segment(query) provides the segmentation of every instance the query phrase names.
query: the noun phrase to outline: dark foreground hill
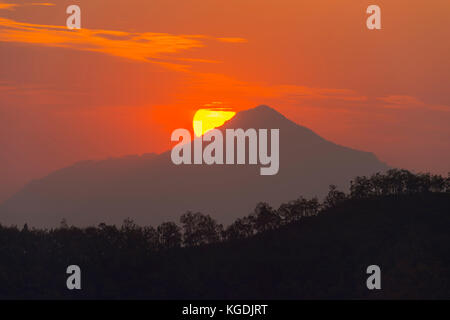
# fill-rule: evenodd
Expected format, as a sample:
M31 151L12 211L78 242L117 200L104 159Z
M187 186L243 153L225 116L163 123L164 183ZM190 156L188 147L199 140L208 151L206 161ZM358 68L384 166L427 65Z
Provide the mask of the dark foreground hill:
M60 229L52 233L4 228L0 228L0 298L80 298L223 299L385 298L450 298L450 195L443 193L421 193L410 195L392 195L361 199L350 199L313 217L306 217L275 230L264 232L249 238L189 248L179 248L155 252L132 236L134 232L126 232L124 241L119 244L115 242L107 228L73 229ZM66 267L72 264L78 264L82 270L82 291L70 291L66 289ZM366 286L366 267L373 264L381 266L381 290L369 291Z

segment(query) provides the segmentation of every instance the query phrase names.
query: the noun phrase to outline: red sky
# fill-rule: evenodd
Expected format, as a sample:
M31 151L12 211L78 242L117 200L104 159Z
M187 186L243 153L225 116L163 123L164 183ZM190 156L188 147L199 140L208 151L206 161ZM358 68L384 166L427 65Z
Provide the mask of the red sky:
M59 1L54 3L0 0L0 202L28 181L80 160L162 151L170 147L170 133L175 128L192 126L192 116L198 108L216 102L237 111L267 103L298 123L312 129L327 139L343 145L373 152L390 165L417 171L428 171L446 174L450 169L450 19L450 2L446 0L376 0L372 1L350 0L214 0L107 0ZM382 15L382 30L369 31L366 27L366 7L371 4L380 5ZM81 7L82 30L70 31L65 28L67 5L77 4Z

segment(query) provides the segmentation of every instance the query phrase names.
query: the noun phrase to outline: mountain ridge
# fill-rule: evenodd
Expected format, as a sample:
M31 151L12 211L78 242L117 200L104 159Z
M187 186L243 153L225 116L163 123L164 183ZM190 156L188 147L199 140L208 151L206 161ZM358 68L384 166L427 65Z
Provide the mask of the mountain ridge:
M225 165L174 165L170 159L170 150L156 155L116 158L91 162L82 162L53 172L43 178L30 183L0 206L0 223L29 224L39 226L55 226L63 219L76 225L98 224L102 222L119 224L128 216L143 224L153 224L177 218L187 210L198 211L210 214L221 222L226 223L249 212L258 201L267 201L275 207L282 202L300 195L322 197L327 191L329 184L336 184L345 189L348 185L348 181L358 175L368 175L389 168L372 153L340 146L321 137L308 128L297 124L270 107L262 105L238 113L218 129L239 128L280 128L280 172L274 176L259 176L259 166Z

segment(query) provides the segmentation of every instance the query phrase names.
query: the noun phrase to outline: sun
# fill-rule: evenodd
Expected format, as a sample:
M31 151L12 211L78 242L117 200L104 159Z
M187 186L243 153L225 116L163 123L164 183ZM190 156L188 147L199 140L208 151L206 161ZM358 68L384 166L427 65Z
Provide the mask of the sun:
M234 115L237 113L225 108L206 108L197 110L194 116L193 121L193 127L195 135L198 137L210 130L220 126L224 124L228 120L234 117Z

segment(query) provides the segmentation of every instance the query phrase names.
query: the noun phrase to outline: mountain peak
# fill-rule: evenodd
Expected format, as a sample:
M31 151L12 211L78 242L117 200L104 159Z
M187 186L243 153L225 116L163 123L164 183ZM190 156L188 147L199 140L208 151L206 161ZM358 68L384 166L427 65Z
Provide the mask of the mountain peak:
M276 110L266 105L259 105L259 106L249 109L238 112L232 119L225 123L224 128L278 128L295 125L297 125L288 119Z
M285 118L282 114L273 108L267 105L257 105L259 106L239 112L240 113L245 113L253 115L251 116L256 116L256 115L260 116L265 115L272 115L272 116L276 115L281 116L284 118Z
M270 111L277 112L276 110L267 105L259 105L253 108L252 109L260 111Z
M93 162L67 167L51 174L35 183L31 183L0 206L0 219L2 223L21 225L26 222L32 226L54 226L65 217L73 224L85 226L102 222L119 224L128 216L140 224L158 224L164 221L178 220L180 212L188 210L208 213L222 223L228 223L253 209L255 204L263 200L274 206L299 196L325 196L331 183L348 189L348 181L356 176L369 175L387 168L374 155L337 145L322 138L311 130L295 123L268 106L260 106L239 112L219 129L279 129L280 171L275 176L260 176L256 166L248 165L225 166L221 165L181 166L174 165L169 151L146 157L130 157Z

